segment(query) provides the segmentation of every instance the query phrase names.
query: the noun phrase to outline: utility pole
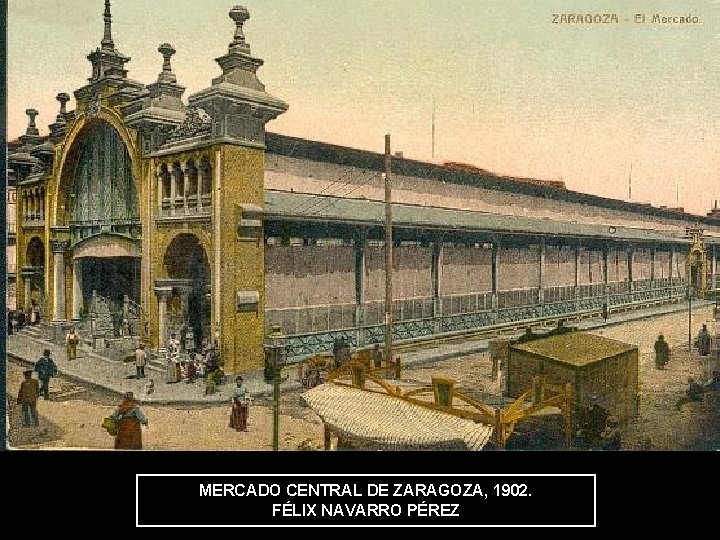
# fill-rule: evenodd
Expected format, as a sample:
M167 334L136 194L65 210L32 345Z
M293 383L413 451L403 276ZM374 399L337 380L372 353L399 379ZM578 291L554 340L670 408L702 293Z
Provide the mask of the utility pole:
M386 278L385 307L386 337L385 354L387 362L392 362L393 358L392 347L393 315L392 287L393 261L392 209L391 204L392 193L391 184L391 151L390 134L385 135L385 171L384 175L385 185L385 211L386 215L385 226L385 268Z
M432 106L432 112L431 135L431 149L432 159L435 160L435 128L436 130L435 123L435 102L433 99Z
M632 200L632 162L630 165L628 188L628 200Z

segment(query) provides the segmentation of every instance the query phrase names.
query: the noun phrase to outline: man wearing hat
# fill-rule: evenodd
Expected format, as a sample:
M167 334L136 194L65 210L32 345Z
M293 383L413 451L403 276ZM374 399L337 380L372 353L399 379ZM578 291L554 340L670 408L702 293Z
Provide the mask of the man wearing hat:
M49 349L45 349L43 355L35 364L34 371L38 372L38 378L40 382L40 390L42 393L45 400L49 400L49 388L50 378L57 375L57 367L53 360Z
M21 384L17 399L17 404L22 406L22 425L26 427L35 426L39 426L37 408L37 401L40 395L39 384L37 380L32 378L33 370L24 370L24 380Z

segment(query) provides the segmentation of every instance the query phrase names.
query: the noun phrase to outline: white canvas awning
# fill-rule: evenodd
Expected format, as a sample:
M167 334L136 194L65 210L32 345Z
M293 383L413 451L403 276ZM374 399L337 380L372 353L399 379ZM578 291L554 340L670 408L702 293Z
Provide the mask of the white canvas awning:
M399 398L384 394L331 384L324 384L304 393L303 398L331 430L341 438L351 441L356 445L370 449L383 450L433 450L442 449L465 450L481 450L488 443L493 431L492 426L457 417L451 414L414 404Z

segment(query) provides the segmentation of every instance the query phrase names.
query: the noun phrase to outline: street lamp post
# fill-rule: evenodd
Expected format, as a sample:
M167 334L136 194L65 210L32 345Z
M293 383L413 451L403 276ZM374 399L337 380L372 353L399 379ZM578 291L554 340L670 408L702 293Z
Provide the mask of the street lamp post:
M279 391L281 371L286 359L286 339L279 325L273 325L267 336L266 342L264 346L265 358L264 378L266 383L273 383L273 451L279 450L279 407L280 389Z

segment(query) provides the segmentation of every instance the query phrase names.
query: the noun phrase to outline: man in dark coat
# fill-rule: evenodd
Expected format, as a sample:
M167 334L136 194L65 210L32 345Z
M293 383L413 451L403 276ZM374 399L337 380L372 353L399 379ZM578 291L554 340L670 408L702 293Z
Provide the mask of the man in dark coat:
M664 336L660 334L654 345L655 355L655 360L656 368L661 370L664 369L669 360L670 352L668 343L664 340Z
M590 401L580 412L578 426L578 435L586 446L591 449L600 447L601 443L601 435L606 427L608 416L607 411L599 404L597 396L592 395Z
M37 403L40 393L38 381L32 378L32 370L24 370L24 380L21 384L17 399L17 404L22 406L22 425L26 427L35 426L39 426L37 408Z
M57 367L53 360L49 349L45 349L43 355L35 364L34 371L38 372L38 378L41 385L40 391L41 391L45 400L49 400L49 388L50 378L57 375Z

